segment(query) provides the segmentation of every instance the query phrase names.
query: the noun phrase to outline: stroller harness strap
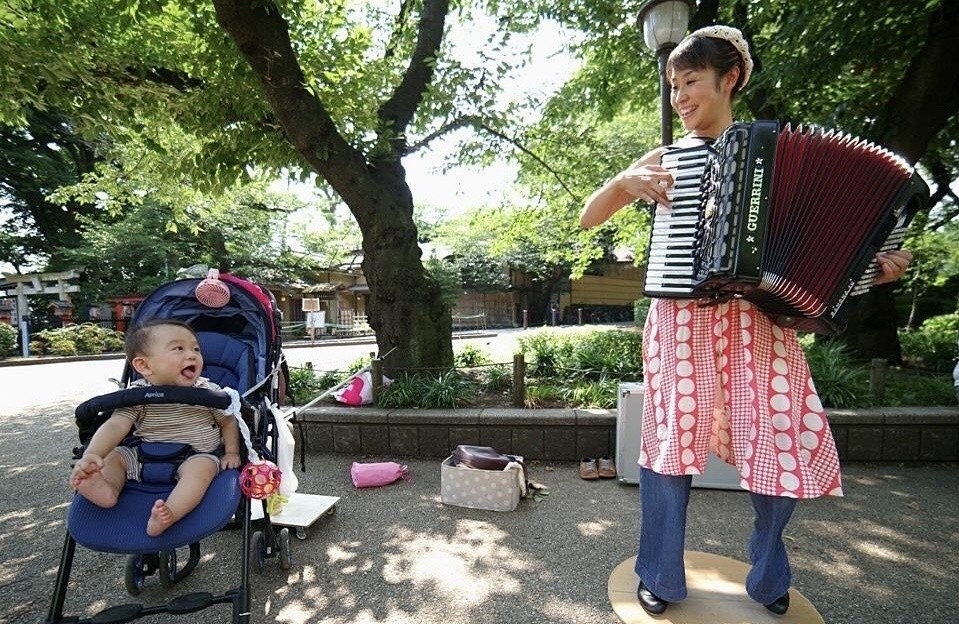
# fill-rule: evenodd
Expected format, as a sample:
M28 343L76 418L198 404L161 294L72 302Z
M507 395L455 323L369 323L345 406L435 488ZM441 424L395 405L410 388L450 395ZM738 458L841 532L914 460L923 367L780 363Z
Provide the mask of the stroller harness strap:
M137 440L135 444L141 464L141 481L146 483L165 484L171 484L175 482L178 469L182 462L191 456L196 454L195 450L188 444L163 442L149 442Z

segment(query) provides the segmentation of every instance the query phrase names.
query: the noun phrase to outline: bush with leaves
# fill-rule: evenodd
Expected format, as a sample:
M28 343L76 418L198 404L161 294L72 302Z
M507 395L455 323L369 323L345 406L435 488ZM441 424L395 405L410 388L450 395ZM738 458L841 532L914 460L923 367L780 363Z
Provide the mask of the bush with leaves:
M869 403L868 392L868 374L856 365L849 347L841 342L804 340L806 359L822 404L829 407L842 408L856 407Z
M377 399L377 404L382 407L396 408L415 407L430 409L466 407L473 398L475 389L468 379L452 368L437 375L417 374L402 376L394 381L389 387L383 389Z
M566 387L562 395L566 403L573 407L588 409L611 409L616 407L619 379L603 376L599 380L578 381Z
M508 367L501 365L496 365L484 369L484 377L483 388L488 392L502 392L510 389L512 385L512 372Z
M546 329L521 337L519 344L529 367L529 375L539 377L564 377L595 380L609 377L624 380L642 379L642 335L639 331L618 329L592 329L569 332L562 332Z
M289 378L287 381L287 394L289 399L293 405L302 405L310 401L323 391L320 381L312 367L289 367Z
M123 334L114 330L105 328L93 323L83 323L47 330L35 333L30 343L30 352L40 355L50 354L64 356L97 354L107 352L118 352L123 350Z
M634 324L641 328L644 326L651 302L651 299L647 297L643 297L634 301Z
M5 323L0 323L0 358L4 357L13 353L15 349L17 341L17 330L12 326Z
M939 372L951 371L955 363L957 355L957 337L959 337L959 312L927 318L917 330L900 330L899 336L904 362L914 367Z
M475 368L493 363L487 352L482 349L471 344L465 344L461 349L454 354L454 366L458 368Z

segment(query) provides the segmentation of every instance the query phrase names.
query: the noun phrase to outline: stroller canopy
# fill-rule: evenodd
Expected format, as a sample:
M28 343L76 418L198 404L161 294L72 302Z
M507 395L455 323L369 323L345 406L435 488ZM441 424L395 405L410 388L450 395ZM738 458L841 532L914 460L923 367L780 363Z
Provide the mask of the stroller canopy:
M134 326L155 318L176 319L186 322L199 333L214 332L226 335L250 345L254 354L255 379L260 382L276 365L279 354L279 335L277 330L279 313L271 296L255 283L230 275L221 275L220 279L230 290L230 299L223 307L209 307L200 302L195 295L195 289L202 279L186 279L170 282L159 287L149 294L141 303L131 319Z

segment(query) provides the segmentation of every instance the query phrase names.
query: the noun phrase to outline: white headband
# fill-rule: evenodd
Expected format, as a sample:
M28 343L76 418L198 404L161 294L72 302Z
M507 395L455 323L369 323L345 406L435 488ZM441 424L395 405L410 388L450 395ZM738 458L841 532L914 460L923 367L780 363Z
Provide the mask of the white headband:
M715 38L726 40L734 46L744 61L744 72L740 86L740 89L746 86L752 73L753 65L748 45L740 30L733 27L721 25L714 25L698 29L686 37L686 39L697 36Z

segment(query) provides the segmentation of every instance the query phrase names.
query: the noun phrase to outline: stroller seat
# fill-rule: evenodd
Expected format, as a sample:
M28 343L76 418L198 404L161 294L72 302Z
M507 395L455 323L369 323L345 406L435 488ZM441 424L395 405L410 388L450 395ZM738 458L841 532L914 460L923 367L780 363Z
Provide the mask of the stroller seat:
M157 537L147 536L145 529L154 501L168 496L173 486L152 484L129 481L121 492L117 505L111 508L101 508L79 495L75 496L68 513L68 530L77 543L92 550L123 554L136 554L157 552L183 546L199 540L220 530L230 521L240 504L241 494L238 483L238 470L223 470L214 480L199 505Z
M250 566L255 563L261 571L266 558L278 557L283 570L290 567L289 531L285 528L275 532L264 501L262 518L252 519L251 499L240 492L238 469L225 470L216 476L196 508L155 537L146 535L146 527L156 499L167 499L175 484L154 481L158 474L164 482L174 470L175 452L168 461L152 445L149 452L162 460L157 464L144 463L150 474L144 481L127 480L114 507L103 509L76 494L69 505L62 555L45 624L63 624L83 622L126 622L163 613L184 615L217 605L230 605L233 624L248 624L251 619ZM277 448L277 432L272 410L279 401L277 380L281 360L280 337L276 327L280 316L274 300L262 286L235 277L222 282L228 286L231 298L218 308L205 305L194 294L201 279L189 278L164 284L145 297L131 319L131 327L154 318L179 319L189 324L197 335L205 363L201 375L223 388L231 388L240 394L239 425L244 438L240 448L250 450L249 458L274 459L271 449ZM91 618L64 615L76 544L97 552L126 555L125 584L130 596L142 592L146 577L159 573L160 584L168 589L190 574L200 561L200 540L220 530L233 528L241 530L239 565L235 588L219 593L195 591L174 597L164 604L148 605L128 602L103 609ZM136 385L111 394L92 398L75 409L81 447L73 449L77 459L95 431L118 407L158 403L194 404L223 409L236 408L236 395L199 388ZM124 387L138 376L127 362L122 379ZM189 561L177 563L177 549L189 545Z
M250 388L250 380L255 379L255 359L253 353L253 346L243 340L223 334L206 331L198 331L197 335L203 355L204 363L203 376L222 387L230 387L243 394Z
M77 543L93 550L125 554L135 554L162 551L192 543L220 530L230 521L237 509L241 499L238 482L239 471L234 469L221 471L214 480L197 507L157 537L147 536L145 529L154 501L168 497L175 484L154 484L128 480L120 494L117 504L111 508L101 508L76 494L68 512L68 530ZM197 332L204 358L203 375L222 387L231 387L242 393L246 390L254 373L252 347L243 341L226 335L213 332Z

